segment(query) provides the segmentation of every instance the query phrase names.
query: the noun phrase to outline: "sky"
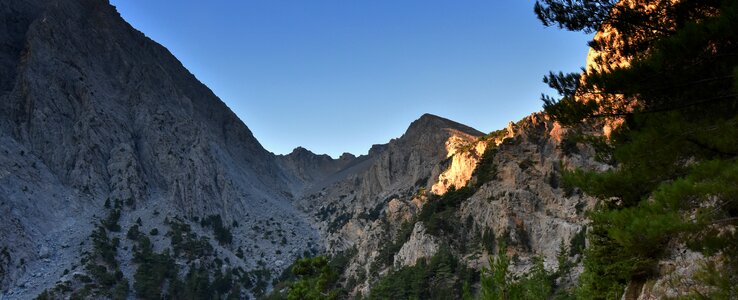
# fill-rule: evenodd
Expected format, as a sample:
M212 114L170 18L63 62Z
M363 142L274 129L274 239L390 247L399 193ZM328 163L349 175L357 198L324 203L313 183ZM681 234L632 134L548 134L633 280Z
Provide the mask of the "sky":
M110 0L131 25L170 50L197 78L211 89L240 117L266 149L278 154L288 153L297 146L336 157L343 153L366 154L372 144L380 144L402 135L411 122L425 113L432 113L488 132L505 127L508 121L515 121L541 109L540 95L554 93L541 80L550 71L578 71L586 61L588 35L543 26L533 12L533 1L471 0L467 1L431 0L208 0Z

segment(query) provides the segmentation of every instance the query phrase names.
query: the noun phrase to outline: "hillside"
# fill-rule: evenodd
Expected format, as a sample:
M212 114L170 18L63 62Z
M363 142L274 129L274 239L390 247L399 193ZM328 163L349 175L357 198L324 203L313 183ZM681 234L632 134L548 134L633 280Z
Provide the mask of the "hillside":
M114 261L100 262L101 266L121 270L128 281L133 283L136 266L131 260L136 241L126 238L126 232L140 219L140 230L146 233L158 229L159 235L150 237L154 253L170 247L168 233L175 218L191 226L195 235L208 237L208 255L197 258L205 261L230 260L230 268L277 270L311 247L320 238L291 203L291 194L299 179L284 170L273 155L264 149L232 111L189 72L164 48L128 25L106 0L51 1L37 0L13 0L0 3L0 15L12 25L2 27L2 91L0 105L1 160L0 195L3 217L0 221L0 246L7 254L0 269L0 286L5 296L27 298L55 285L59 279L72 281L88 268L80 259L94 260L99 247L91 244L90 235L104 221L106 238L120 240ZM216 216L233 237L214 240L214 229L198 224L209 216ZM275 232L274 236L263 235L265 231ZM179 258L185 265L192 260Z

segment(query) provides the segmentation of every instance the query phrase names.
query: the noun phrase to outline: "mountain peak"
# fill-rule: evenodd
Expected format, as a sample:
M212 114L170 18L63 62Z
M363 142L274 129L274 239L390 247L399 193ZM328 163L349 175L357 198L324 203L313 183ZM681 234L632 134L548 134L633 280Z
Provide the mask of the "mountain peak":
M418 119L412 122L404 135L410 135L447 129L455 130L474 136L481 136L483 133L473 128L451 120L435 115L429 113L425 113Z
M288 155L316 155L316 154L309 150L301 146L297 146L299 147L294 148L290 154Z

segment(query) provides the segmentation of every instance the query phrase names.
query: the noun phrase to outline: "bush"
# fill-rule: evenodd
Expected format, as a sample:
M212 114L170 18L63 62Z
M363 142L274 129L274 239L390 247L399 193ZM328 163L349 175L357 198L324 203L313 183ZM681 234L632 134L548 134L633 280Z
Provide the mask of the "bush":
M121 212L120 209L116 208L111 211L106 219L102 222L106 229L110 230L111 231L117 232L121 230L121 228L117 221L119 221Z
M178 271L177 267L174 260L170 255L168 249L161 253L155 253L148 237L144 236L140 238L137 246L134 250L134 262L139 265L134 275L134 288L138 297L142 299L160 299L163 285L168 280L176 280Z
M492 229L490 228L485 228L484 232L482 236L482 244L484 249L489 253L494 253L495 242L496 238L494 233Z
M170 229L167 233L166 236L170 237L171 245L175 256L183 256L189 260L192 260L212 255L214 250L210 243L206 237L199 237L191 231L191 227L178 218L174 217L172 221L169 222Z
M426 227L428 233L434 235L439 235L442 231L451 232L456 228L460 227L454 215L463 201L464 201L473 195L475 191L473 188L465 187L458 189L451 187L444 195L440 196L431 197L423 207L418 216L418 220L423 222Z
M220 215L212 215L202 219L201 224L202 227L209 227L213 229L214 235L216 240L222 245L231 244L233 238L232 234L229 229L224 226L222 219Z
M475 272L462 264L444 247L435 255L428 260L424 259L419 260L415 266L404 267L387 275L374 285L369 294L367 299L460 299L463 294L463 286L465 282L474 281L477 276Z
M545 269L541 258L534 258L534 265L532 269L520 279L516 280L509 272L510 261L506 254L506 245L501 242L496 258L490 256L489 261L490 268L482 271L480 295L482 299L499 300L539 300L551 299L554 294L553 285L556 278L554 273L550 273ZM557 296L566 298L566 294L559 292Z
M496 146L489 141L486 149L473 172L473 177L476 177L476 187L479 187L485 183L489 182L496 178L497 174L497 168L494 162L494 158L498 150Z
M414 220L413 222L404 222L401 226L399 230L395 239L388 243L384 243L382 248L380 250L375 262L372 266L372 271L376 271L382 266L392 266L394 262L394 256L408 240L412 233L415 224Z
M134 224L128 231L126 237L130 240L136 241L140 238L141 234L140 230L139 229L139 225Z

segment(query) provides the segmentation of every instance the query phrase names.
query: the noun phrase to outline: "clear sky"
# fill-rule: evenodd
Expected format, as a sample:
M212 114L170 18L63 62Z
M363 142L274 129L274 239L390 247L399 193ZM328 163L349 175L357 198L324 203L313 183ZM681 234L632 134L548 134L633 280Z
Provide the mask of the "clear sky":
M372 144L383 143L401 135L410 123L426 112L442 116L487 132L501 128L541 108L540 93L552 93L540 79L551 70L576 71L585 63L589 36L545 27L534 17L532 0L487 0L457 1L443 0L213 0L111 0L123 17L137 29L166 47L200 80L214 91L246 124L266 149L278 154L289 153L295 146L302 146L316 152L337 156L344 152L364 155Z

